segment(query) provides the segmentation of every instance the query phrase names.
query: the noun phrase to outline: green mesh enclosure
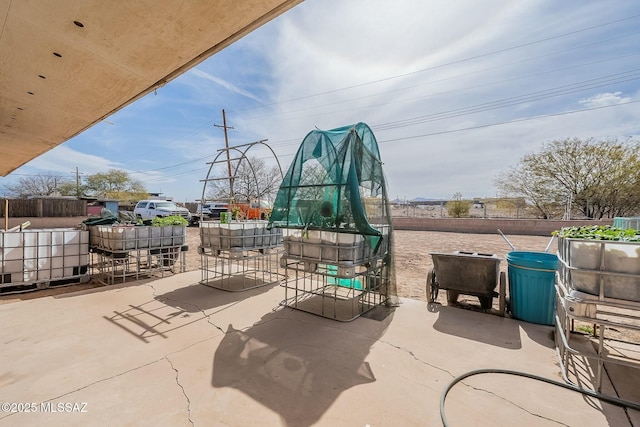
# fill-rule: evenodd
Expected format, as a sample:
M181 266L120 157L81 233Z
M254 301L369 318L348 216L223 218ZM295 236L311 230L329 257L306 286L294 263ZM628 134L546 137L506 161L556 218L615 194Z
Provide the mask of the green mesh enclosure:
M332 231L340 233L361 234L375 254L383 246L388 253L385 257L390 265L392 235L390 210L385 179L377 141L369 126L363 122L326 131L316 130L309 132L302 142L284 178L276 197L269 225L274 227ZM385 245L381 245L383 239L388 239Z

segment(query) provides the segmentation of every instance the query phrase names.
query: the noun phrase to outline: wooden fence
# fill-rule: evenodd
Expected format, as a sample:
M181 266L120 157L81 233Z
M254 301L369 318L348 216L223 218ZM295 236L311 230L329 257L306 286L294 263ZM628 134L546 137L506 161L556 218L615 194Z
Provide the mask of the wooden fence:
M613 219L591 220L554 220L532 219L505 219L461 218L420 218L398 217L393 219L393 225L396 230L435 231L462 233L495 234L499 228L504 234L521 235L527 235L550 236L553 231L566 227L588 225L612 225Z
M8 200L8 209L9 217L74 217L87 215L87 201L74 199L43 198L39 199L0 199L0 216L5 217L5 209Z

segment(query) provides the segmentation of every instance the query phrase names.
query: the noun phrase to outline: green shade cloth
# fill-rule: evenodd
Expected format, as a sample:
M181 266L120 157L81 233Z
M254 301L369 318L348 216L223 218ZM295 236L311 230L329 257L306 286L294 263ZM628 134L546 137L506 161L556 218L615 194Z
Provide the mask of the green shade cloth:
M330 130L313 130L305 136L285 176L277 194L269 222L269 227L332 231L340 233L360 234L376 254L384 237L389 239L385 256L386 272L393 272L391 215L386 183L377 141L370 127L363 122ZM384 236L375 225L388 225L389 234ZM392 290L388 295L395 295L395 283ZM391 274L391 282L395 282L395 273Z
M374 250L379 246L381 236L380 231L371 226L369 216L377 223L388 220L385 206L386 198L386 186L377 141L369 127L364 122L327 131L313 130L303 140L296 155L285 176L276 198L269 225L285 228L321 229L342 232L357 233L363 235Z

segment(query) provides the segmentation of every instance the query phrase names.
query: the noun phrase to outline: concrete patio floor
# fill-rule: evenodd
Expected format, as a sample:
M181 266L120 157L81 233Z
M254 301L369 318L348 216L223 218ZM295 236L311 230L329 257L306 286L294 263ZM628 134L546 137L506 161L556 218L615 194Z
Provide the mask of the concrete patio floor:
M466 310L406 299L396 309L379 308L352 322L341 323L298 311L278 308L284 292L276 285L238 293L224 292L197 284L201 273L195 271L141 283L121 285L0 305L2 351L0 358L0 401L17 403L0 411L0 426L141 425L182 426L231 426L274 425L297 426L441 426L439 403L442 390L455 377L476 369L497 368L521 371L562 381L551 328ZM562 388L520 377L487 374L471 377L456 385L448 396L445 409L450 426L509 426L516 425L619 426L640 425L639 412L603 403ZM613 384L623 399L640 402L639 376L637 370L615 366L609 369L614 384L605 376L604 392L614 395ZM589 365L579 368L589 376Z

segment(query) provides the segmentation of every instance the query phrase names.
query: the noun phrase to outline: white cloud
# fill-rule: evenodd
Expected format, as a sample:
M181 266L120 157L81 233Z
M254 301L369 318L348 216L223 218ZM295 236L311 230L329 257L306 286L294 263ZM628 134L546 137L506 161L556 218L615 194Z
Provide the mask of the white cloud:
M208 73L197 68L192 69L188 72L193 75L206 80L211 81L217 84L234 93L238 94L256 101L261 104L265 103L260 98L249 92L240 88L233 84L227 81L212 75Z
M83 173L94 174L92 173L104 172L109 169L116 168L120 168L123 164L97 155L80 152L73 149L66 145L59 145L59 146L28 163L26 167L49 171L64 173L69 173L74 172L77 166Z
M177 179L164 177L164 173L161 171L153 170L140 173L130 169L124 163L111 160L104 157L85 153L75 150L66 145L59 145L59 146L37 158L22 167L17 171L17 175L26 174L24 173L33 175L54 173L70 177L75 176L77 167L81 177L98 173L104 173L112 169L125 170L131 178L155 185L159 183L175 182ZM148 188L152 192L154 189Z
M584 99L582 99L578 102L588 107L598 107L609 106L623 103L631 101L631 98L629 97L622 96L622 92L618 92L608 93L600 93L591 97Z
M276 30L265 33L269 39L252 42L264 47L273 73L271 96L275 103L269 107L245 112L235 119L238 128L249 129L268 138L287 165L302 138L315 127L327 129L364 120L372 127L380 143L391 195L446 197L458 191L469 197L495 194L493 179L497 173L516 163L523 155L537 150L544 141L572 136L587 137L637 134L638 112L622 106L572 115L543 117L575 109L575 101L585 96L576 83L636 67L633 57L622 59L636 43L633 38L619 38L615 50L603 43L603 32L619 30L615 25L598 25L630 16L623 9L634 5L625 2L618 10L592 3L578 9L566 6L561 9L536 1L488 1L479 9L475 2L424 1L307 1L281 17ZM613 89L610 96L591 99L592 104L628 100ZM459 132L455 130L502 123L506 124ZM516 118L540 117L530 121L509 123ZM416 135L433 135L399 141Z

